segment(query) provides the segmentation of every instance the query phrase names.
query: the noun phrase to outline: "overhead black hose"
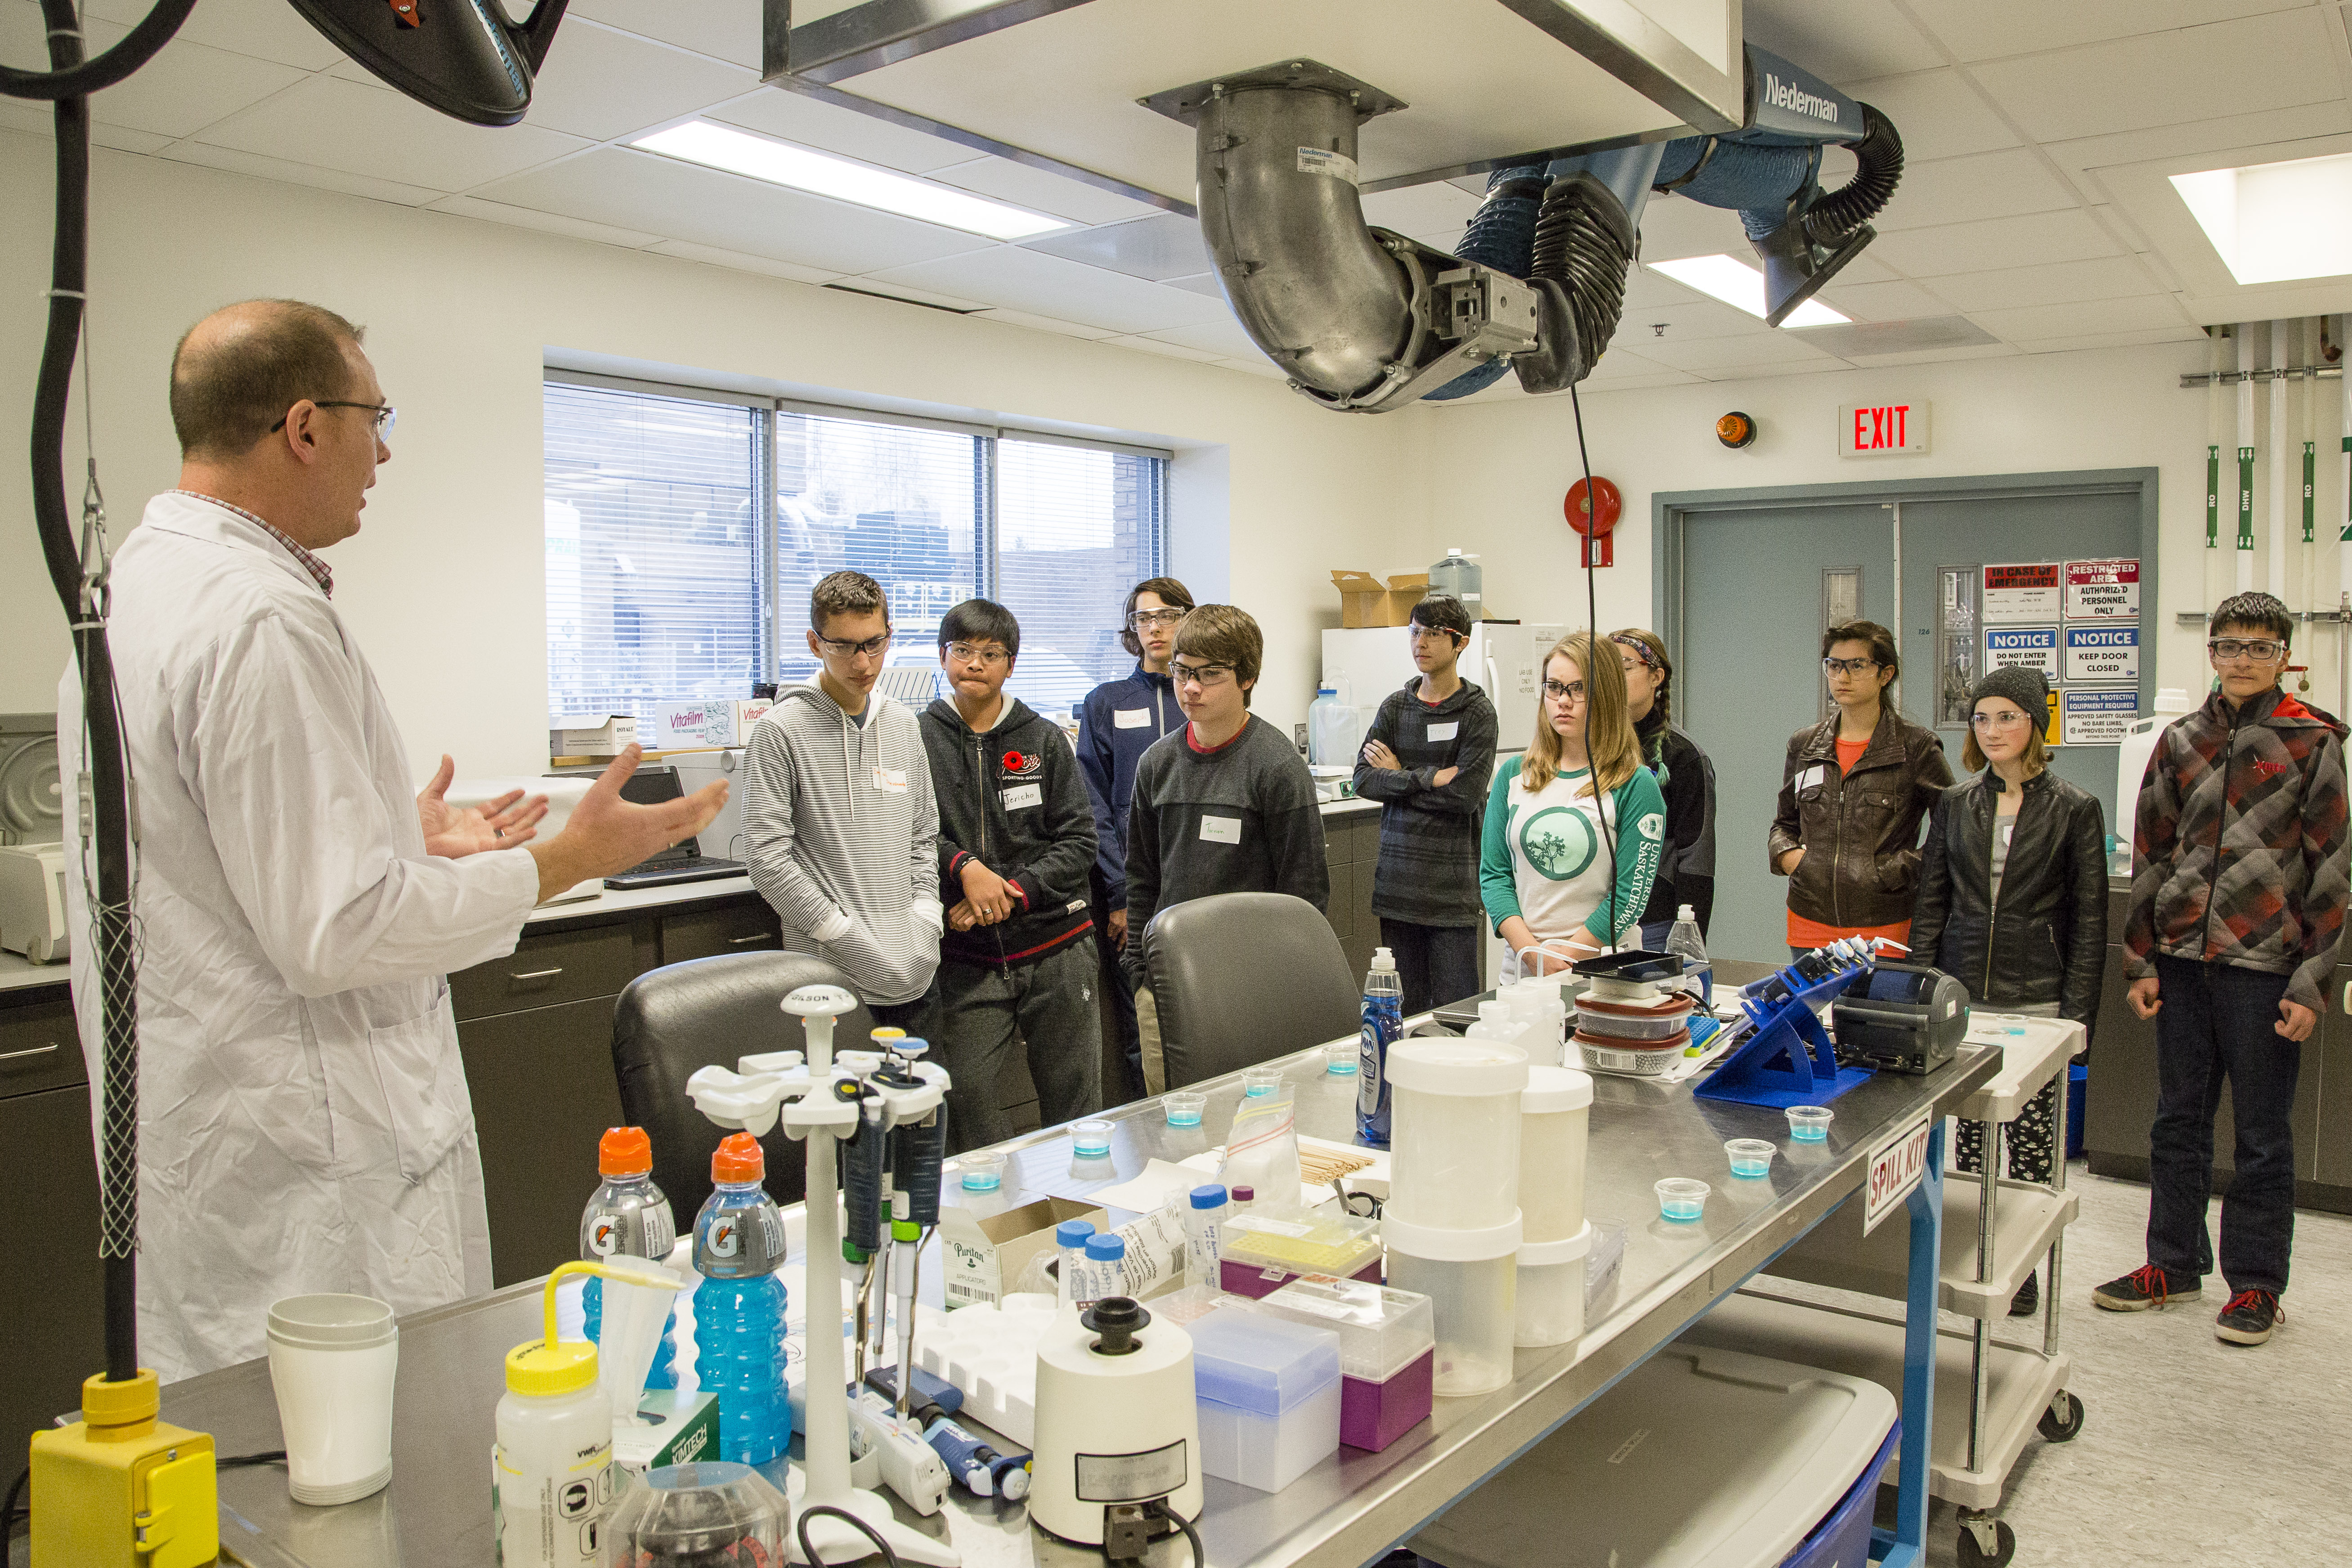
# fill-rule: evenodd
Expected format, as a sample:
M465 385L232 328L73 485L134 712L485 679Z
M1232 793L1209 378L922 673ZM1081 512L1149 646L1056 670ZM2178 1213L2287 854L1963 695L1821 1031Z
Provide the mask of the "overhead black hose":
M79 25L68 7L66 26L74 33L72 66L58 66L53 46L51 72L32 72L0 65L0 95L37 100L58 100L85 96L120 83L148 62L177 31L195 5L195 0L158 0L158 4L112 48L88 63L82 61ZM54 31L59 25L45 0L44 10L47 26Z
M1588 375L1610 342L1620 321L1629 272L1636 253L1636 234L1622 203L1602 181L1587 170L1553 181L1545 195L1536 229L1529 279L1556 282L1564 293L1575 330L1575 353L1560 384L1571 384Z
M1859 165L1853 177L1838 191L1822 195L1805 212L1803 221L1807 237L1818 246L1833 246L1884 209L1898 186L1904 167L1904 148L1895 124L1871 105L1860 104L1866 130L1863 140L1851 145Z

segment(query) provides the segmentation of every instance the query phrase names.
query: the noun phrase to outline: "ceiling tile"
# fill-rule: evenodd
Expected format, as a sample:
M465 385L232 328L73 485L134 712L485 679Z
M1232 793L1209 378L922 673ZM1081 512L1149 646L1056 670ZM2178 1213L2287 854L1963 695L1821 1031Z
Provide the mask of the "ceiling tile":
M1101 340L1108 346L1137 350L1201 363L1218 363L1227 356L1145 336L1118 336Z
M1937 278L1933 288L1954 308L1969 312L2133 297L2164 292L2137 258L2115 257Z
M761 7L759 0L572 0L568 16L585 17L757 71L761 67Z
M990 154L969 163L934 171L929 178L1031 210L1087 225L1112 224L1160 215L1162 209L1100 189L1076 179Z
M174 42L193 42L309 71L327 68L343 58L342 52L283 0L205 0L193 10L174 35ZM84 0L85 15L116 24L125 31L152 10L152 0ZM38 15L29 3L20 8Z
M2018 146L2021 141L1959 69L1946 68L1854 83L1846 89L1855 97L1881 110L1895 126L1904 144L1907 170L1926 162Z
M1999 61L1974 68L1974 77L2027 134L2038 140L2058 140L2208 119L2216 104L2247 111L2337 100L2343 95L2326 16L2318 9L2306 8Z
M574 18L566 19L536 79L526 123L603 142L691 113L757 89L757 75L719 62Z
M1473 195L1444 181L1363 195L1360 204L1367 223L1413 237L1427 232L1458 231L1466 225L1483 204L1483 195Z
M728 249L672 239L665 239L646 248L652 252L736 270L753 272L803 283L821 284L841 277L840 273Z
M1753 254L1736 210L1704 205L1683 195L1670 195L1645 203L1641 223L1642 255L1644 260L1667 259L1721 253L1747 257Z
M1892 354L1857 357L1851 363L1873 368L1972 359L2016 356L2021 351L2008 343L1995 342L1964 347L1919 350Z
M2025 352L2040 353L2141 346L2165 342L2202 343L2208 339L2202 329L2193 326L2152 331L2085 335L2081 337L2038 340L2021 345Z
M121 83L95 94L90 100L92 120L174 139L186 136L305 79L303 70L175 37L149 63ZM127 35L128 29L109 22L91 20L86 29L93 49L110 47Z
M1617 338L1643 353L1664 342L1774 333L1760 319L1711 299L1696 299L1688 304L1651 307L1636 312L1629 310L1621 319ZM1654 329L1664 326L1663 334Z
M1791 63L1835 84L1930 68L1946 63L1930 40L1885 0L1746 0L1740 21L1747 41L1784 57Z
M1982 60L2189 27L2281 9L2282 0L1912 0L1913 8L1929 31L1962 60Z
M1729 384L1832 373L1851 368L1845 362L1825 356L1816 361L1796 361L1773 363L1729 364L1706 368L1694 373L1701 380L1717 384Z
M1191 276L1160 279L1165 285L1183 289L1222 301L1226 298L1219 278L1213 272Z
M976 155L971 147L898 125L866 113L784 89L760 89L740 99L709 108L706 117L775 135L802 144L909 173L922 174L969 162Z
M960 314L970 314L986 310L990 308L986 301L903 285L884 283L871 278L851 277L832 281L823 286L833 290L923 308L933 308Z
M1832 356L1792 335L1778 331L1751 336L1676 341L1672 334L1661 341L1638 341L1639 356L1678 369L1703 374L1777 363L1816 363L1831 367L1839 363Z
M1853 362L1931 349L1990 345L1998 340L1964 316L1946 313L1934 316L1891 322L1854 322L1797 330L1795 334L1807 343L1835 357Z
M1224 320L1182 328L1165 330L1148 334L1160 340L1230 357L1265 357L1261 349L1234 319L1228 315Z
M16 131L49 141L54 138L54 111L48 103L0 97L0 131ZM92 123L89 136L93 146L137 153L153 153L171 144L171 138L100 123ZM45 153L41 156L46 163L50 154Z
M263 103L206 129L198 139L206 145L271 158L299 148L303 163L327 170L447 192L463 191L587 146L582 140L525 124L494 129L466 124L425 108L394 91L325 74L310 78Z
M195 164L264 179L337 192L409 206L424 206L438 199L446 193L399 183L193 141L182 141L170 144L157 155L171 161Z
M2223 166L2231 162L2229 150L2286 143L2352 132L2352 104L2338 100L2215 118L2145 130L2044 142L2044 149L2061 167L2077 174L2125 164L2206 154L2213 155L2202 167Z
M1879 237L1873 252L1907 276L1919 279L2119 254L2120 247L2088 213L2078 210L2049 213L1911 230Z
M432 204L429 210L599 243L639 249L652 245L663 237L656 234L619 228L466 195L452 195Z
M1847 284L1834 279L1820 296L1828 305L1858 321L1871 322L1905 321L1948 314L1953 306L1916 284L1901 280L1874 284Z
M879 280L941 290L1039 315L1067 319L1124 333L1139 333L1199 324L1227 313L1222 302L1017 246L1004 246L876 273Z
M1199 275L1213 265L1196 220L1165 213L1145 218L1070 233L1052 235L1024 242L1022 247L1156 281Z
M1643 310L1669 308L1697 303L1705 297L1646 266L1636 264L1629 271L1624 300L1624 310L1630 314Z
M1873 222L1881 233L2074 207L2081 205L2077 194L2052 172L2037 152L2020 148L1907 165L1893 201Z
M1290 378L1285 370L1260 356L1255 360L1234 358L1219 361L1217 367L1271 379L1286 381Z
M1620 391L1634 391L1657 387L1699 384L1704 379L1690 373L1662 369L1658 372L1615 379L1597 384L1591 378L1583 386L1595 395Z
M1118 335L1106 329L1000 308L993 308L977 314L971 319L995 321L1025 329L1042 331L1088 340L1099 341Z
M971 235L617 146L597 150L474 192L489 199L812 267L835 273L859 273L989 247L991 242Z
M1970 319L2000 338L2014 342L2104 333L2122 333L2187 328L2189 324L2179 305L2168 295L1971 311Z

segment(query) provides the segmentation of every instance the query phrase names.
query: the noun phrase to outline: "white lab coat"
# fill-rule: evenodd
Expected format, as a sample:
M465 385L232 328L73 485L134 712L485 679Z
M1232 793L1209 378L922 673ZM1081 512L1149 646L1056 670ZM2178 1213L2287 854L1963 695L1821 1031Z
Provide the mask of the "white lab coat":
M268 1304L300 1292L354 1292L383 1298L404 1314L490 1289L488 1237L477 1140L445 973L511 952L538 892L536 864L523 848L447 860L426 857L402 740L369 667L327 597L284 547L247 520L215 503L170 492L155 498L115 558L110 637L139 811L140 1359L169 1381L265 1354ZM97 972L80 876L68 868L73 987L97 1119L101 1051ZM68 789L81 768L80 695L70 667L60 684L60 732ZM68 810L67 847L79 849L79 813Z

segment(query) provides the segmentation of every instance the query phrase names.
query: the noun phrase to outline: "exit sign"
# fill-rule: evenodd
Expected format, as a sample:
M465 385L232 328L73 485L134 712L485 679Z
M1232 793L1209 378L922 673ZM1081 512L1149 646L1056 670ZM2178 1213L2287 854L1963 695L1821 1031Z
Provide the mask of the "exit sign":
M1843 406L1840 411L1838 441L1840 455L1847 458L1919 454L1929 451L1930 405L1925 400Z

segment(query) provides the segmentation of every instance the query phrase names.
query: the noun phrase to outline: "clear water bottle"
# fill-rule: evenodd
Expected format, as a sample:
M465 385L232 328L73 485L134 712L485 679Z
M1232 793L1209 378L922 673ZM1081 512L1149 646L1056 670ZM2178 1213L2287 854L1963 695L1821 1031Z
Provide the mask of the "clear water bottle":
M1696 920L1693 905L1681 904L1667 941L1666 951L1681 956L1685 960L1682 987L1693 994L1701 1007L1711 1006L1711 967L1702 932Z
M604 1181L584 1208L580 1229L580 1258L587 1262L625 1255L665 1263L676 1243L674 1218L668 1200L651 1177L650 1140L640 1127L608 1128L599 1142L599 1166ZM665 1328L646 1387L666 1389L677 1387L674 1309ZM583 1299L586 1339L600 1342L602 1279L591 1277L584 1286Z
M1372 1148L1389 1147L1391 1113L1391 1090L1385 1076L1386 1055L1402 1033L1402 985L1391 949L1378 948L1365 981L1360 1016L1357 1128L1360 1142Z
M1318 766L1353 766L1360 744L1359 714L1344 700L1336 682L1327 681L1319 689L1308 713L1309 763Z
M785 1259L786 1239L783 1217L762 1185L764 1164L761 1148L750 1132L737 1131L723 1140L712 1159L713 1193L697 1217L693 1264L702 1278L694 1298L697 1377L701 1387L716 1394L719 1415L719 1458L757 1466L783 1454L793 1426L784 1385L785 1291L775 1272Z

